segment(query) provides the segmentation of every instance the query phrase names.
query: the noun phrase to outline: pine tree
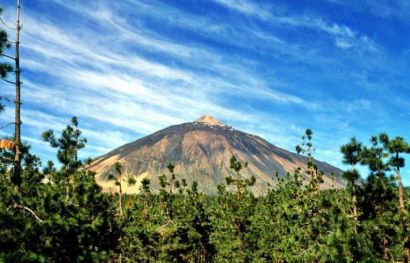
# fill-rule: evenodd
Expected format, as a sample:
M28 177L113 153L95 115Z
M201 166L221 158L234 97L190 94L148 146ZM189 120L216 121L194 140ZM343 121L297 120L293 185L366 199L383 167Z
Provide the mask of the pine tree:
M410 152L410 147L403 137L396 137L390 141L386 134L386 138L384 142L384 146L391 156L390 159L390 164L394 169L396 173L396 178L398 185L399 206L402 213L404 213L405 209L405 203L403 187L400 170L402 168L405 166L405 159L401 155Z
M53 131L48 131L43 134L45 140L49 142L52 147L57 148L57 156L62 165L61 170L57 171L49 164L47 169L50 179L48 183L40 186L44 189L40 194L38 206L44 221L40 228L32 233L38 235L37 230L45 237L41 243L28 244L29 248L41 258L58 262L73 261L97 261L106 260L111 257L117 246L119 231L114 220L115 216L110 209L112 199L107 195L101 192L101 187L96 184L93 172L79 170L82 163L78 158L78 150L85 147L86 139L80 138L81 132L78 128L78 120L74 117L71 124L62 131L60 138L56 138Z
M239 204L241 197L241 193L245 188L249 186L253 186L255 182L255 178L253 175L251 178L247 179L242 179L240 175L240 171L248 166L247 162L241 162L234 156L232 156L230 160L230 169L231 169L235 172L236 176L235 178L228 176L226 179L227 185L231 185L232 184L236 186L236 195L237 201Z
M398 211L397 206L395 205L397 198L393 181L387 174L390 170L389 153L384 146L388 141L388 135L382 132L380 135L371 137L370 141L371 145L363 147L361 162L369 167L370 173L367 179L367 183L363 187L363 193L361 207L364 229L371 237L375 251L380 257L386 260L393 260L398 253L396 250L398 240L398 236L400 222L397 217Z
M313 156L314 149L313 144L313 131L310 129L306 129L305 133L306 134L302 136L302 144L295 147L297 153L300 154L306 154L307 159L307 163L306 164L307 168L306 171L305 171L309 178L309 182L308 187L312 188L311 194L317 192L320 188L320 184L323 183L323 172L319 170L318 169L317 165L315 163Z
M57 146L58 153L72 152L72 159L68 161L61 157L64 162L63 167L58 170L49 162L44 172L41 172L39 158L31 154L28 147L22 147L22 164L20 188L18 192L13 190L14 184L11 180L7 170L2 172L0 179L0 260L24 262L70 262L74 261L85 262L97 262L110 260L117 248L119 232L114 218L114 214L110 209L112 201L109 195L101 193L101 188L96 183L92 172L72 168L68 169L64 164L75 163L76 150L73 150L75 143L61 144ZM56 142L64 141L61 137ZM67 130L62 133L67 135ZM47 175L48 180L44 181Z
M228 176L226 179L227 185L234 184L236 191L233 193L226 190L226 185L222 184L218 186L218 193L210 208L211 219L214 229L211 235L211 242L215 247L217 254L215 258L216 261L225 261L229 258L230 261L237 262L244 262L249 261L251 257L252 235L248 233L251 223L251 217L254 212L256 200L249 188L255 183L255 178L242 178L240 171L246 166L246 162L240 162L237 158L233 156L230 161L230 165L235 177Z
M116 173L116 175L110 174L108 176L108 180L114 180L115 182L115 186L119 187L118 188L118 212L119 216L122 217L123 215L123 210L122 206L123 202L122 196L123 197L122 185L121 182L123 171L122 165L118 162L117 161L114 165L114 170Z
M399 208L400 215L399 215L403 230L404 240L404 255L405 261L410 261L410 251L409 244L410 240L409 233L409 223L408 216L406 216L405 200L403 187L400 170L405 166L405 159L401 155L410 151L410 147L403 137L396 137L391 139L386 135L384 135L384 141L383 141L385 149L390 153L390 164L393 168L396 174L396 178L398 186Z
M58 160L63 164L63 169L68 172L74 171L80 167L82 163L78 158L78 151L85 147L87 141L85 138L81 138L81 132L78 128L78 121L76 117L71 118L71 125L68 125L62 132L60 138L56 138L53 130L45 131L42 135L44 141L49 143L53 148L58 148L57 156Z
M0 29L0 47L1 55L5 57L14 61L15 82L6 79L7 73L11 72L13 68L9 63L0 63L0 76L2 80L10 84L15 85L15 97L14 101L6 98L8 101L12 101L15 105L15 118L14 122L5 125L14 124L15 128L14 140L15 144L14 151L15 149L14 160L14 171L13 169L14 177L16 178L20 177L21 171L21 123L21 98L21 85L22 83L20 79L21 72L20 67L20 31L21 33L20 17L21 9L20 0L17 0L17 9L16 24L15 28L9 26L5 23L3 19L0 19L3 25L12 30L16 31L16 39L14 42L7 39L7 35L4 31ZM10 47L12 42L15 46L15 56L10 56L4 53L4 47ZM0 103L0 111L4 109L4 105Z
M356 165L361 162L360 161L362 149L362 145L357 139L353 137L349 143L342 146L341 151L343 155L343 163L351 166L351 171L346 172L343 174L344 178L348 181L348 188L351 192L352 202L353 218L355 226L355 231L357 234L358 228L358 220L357 203L356 182L359 178L359 174L356 169Z

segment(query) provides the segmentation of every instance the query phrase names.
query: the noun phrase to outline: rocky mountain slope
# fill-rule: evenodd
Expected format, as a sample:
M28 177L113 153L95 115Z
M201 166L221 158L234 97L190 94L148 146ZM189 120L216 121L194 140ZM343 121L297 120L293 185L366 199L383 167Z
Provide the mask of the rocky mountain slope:
M122 179L125 192L130 193L137 193L140 187L140 183L143 178L149 178L151 182L151 188L155 191L158 187L158 177L163 174L167 174L167 165L172 162L175 166L175 172L179 179L185 178L189 185L194 181L199 182L199 188L208 193L216 193L217 185L225 181L225 177L233 174L229 167L231 155L235 155L239 160L248 162L248 167L242 170L242 177L248 177L255 175L256 183L252 190L257 194L263 194L269 186L273 184L276 172L283 176L288 172L293 173L297 167L306 167L306 157L282 149L257 136L240 131L224 124L212 117L206 115L193 122L168 127L138 140L124 145L94 160L88 168L97 173L97 182L107 191L114 191L114 182L107 180L108 174L115 172L113 166L115 162L121 163L125 171ZM334 186L339 187L343 186L344 182L340 177L341 170L326 163L317 161L318 168L325 173L325 181L322 187L326 188ZM133 186L128 186L126 182L128 177L133 177L138 182ZM335 181L329 175L333 173L337 175Z

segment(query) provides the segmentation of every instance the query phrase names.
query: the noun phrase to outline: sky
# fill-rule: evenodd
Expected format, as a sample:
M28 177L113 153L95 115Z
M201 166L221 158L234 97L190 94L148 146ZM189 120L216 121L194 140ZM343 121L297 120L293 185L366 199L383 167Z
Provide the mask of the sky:
M273 144L293 151L307 127L314 131L315 158L343 168L340 146L354 136L368 145L370 136L381 132L410 139L410 35L410 2L406 0L364 0L360 1L334 0L251 1L247 0L123 0L119 1L43 0L22 0L22 28L21 50L23 111L23 140L31 144L33 152L41 157L45 165L47 159L54 159L55 151L41 140L41 133L49 128L59 131L69 123L71 116L77 116L84 136L89 142L81 157L95 157L168 126L192 121L207 113L233 127L263 137ZM15 1L3 0L3 19L11 24L15 19ZM12 122L14 112L10 104L6 111L0 115L1 123ZM0 94L12 96L14 91L12 86L2 82ZM404 169L403 174L405 184L410 186L410 169ZM0 136L11 135L13 131L11 127L0 130Z

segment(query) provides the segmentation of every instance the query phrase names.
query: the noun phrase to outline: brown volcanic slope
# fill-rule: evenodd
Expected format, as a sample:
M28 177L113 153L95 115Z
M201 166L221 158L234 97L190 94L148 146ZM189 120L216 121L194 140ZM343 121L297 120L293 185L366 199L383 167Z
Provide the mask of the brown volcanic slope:
M235 155L239 160L248 162L248 167L242 170L242 177L249 177L253 175L257 178L253 191L259 195L265 193L270 184L274 184L274 176L276 172L283 176L288 172L293 173L297 167L306 167L306 158L275 146L260 137L246 133L225 125L210 116L203 116L194 122L171 126L140 139L122 146L94 160L88 168L97 173L97 182L107 191L114 191L114 183L106 179L109 173L113 172L113 164L118 161L122 164L125 172L123 177L125 193L137 193L143 178L149 178L151 182L151 188L154 190L158 189L158 175L167 174L166 166L170 163L175 164L175 172L179 179L185 178L190 185L194 181L199 182L199 188L208 193L216 193L217 185L225 181L226 175L232 175L229 165L231 156ZM339 187L346 185L339 175L335 181L328 176L332 173L340 175L342 170L323 162L316 162L319 168L326 174L324 183L322 187L327 188L333 186ZM128 187L125 181L130 175L138 181L135 186Z

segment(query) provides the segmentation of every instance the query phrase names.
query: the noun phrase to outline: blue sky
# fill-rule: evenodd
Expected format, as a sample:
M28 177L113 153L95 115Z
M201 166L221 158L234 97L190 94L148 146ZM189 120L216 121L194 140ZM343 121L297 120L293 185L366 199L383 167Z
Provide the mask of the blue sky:
M410 19L410 3L406 0L377 0L347 1L341 0L297 1L203 0L190 1L124 0L120 1L40 0L32 1L22 0L22 28L23 104L24 139L32 144L34 152L45 160L53 158L54 151L41 141L41 132L50 128L61 130L69 121L71 116L78 116L85 136L90 141L82 157L95 157L123 144L135 140L167 126L192 121L204 114L209 114L234 127L263 137L274 144L292 151L307 126L315 131L316 158L342 167L339 147L354 135L367 144L369 136L383 131L410 139L410 73ZM2 0L4 20L13 21L15 13L14 0ZM12 120L13 112L11 106L0 118L3 123ZM1 89L2 95L13 95L13 88L3 83ZM405 183L410 186L410 168L403 172ZM4 129L0 135L11 134L12 129Z

